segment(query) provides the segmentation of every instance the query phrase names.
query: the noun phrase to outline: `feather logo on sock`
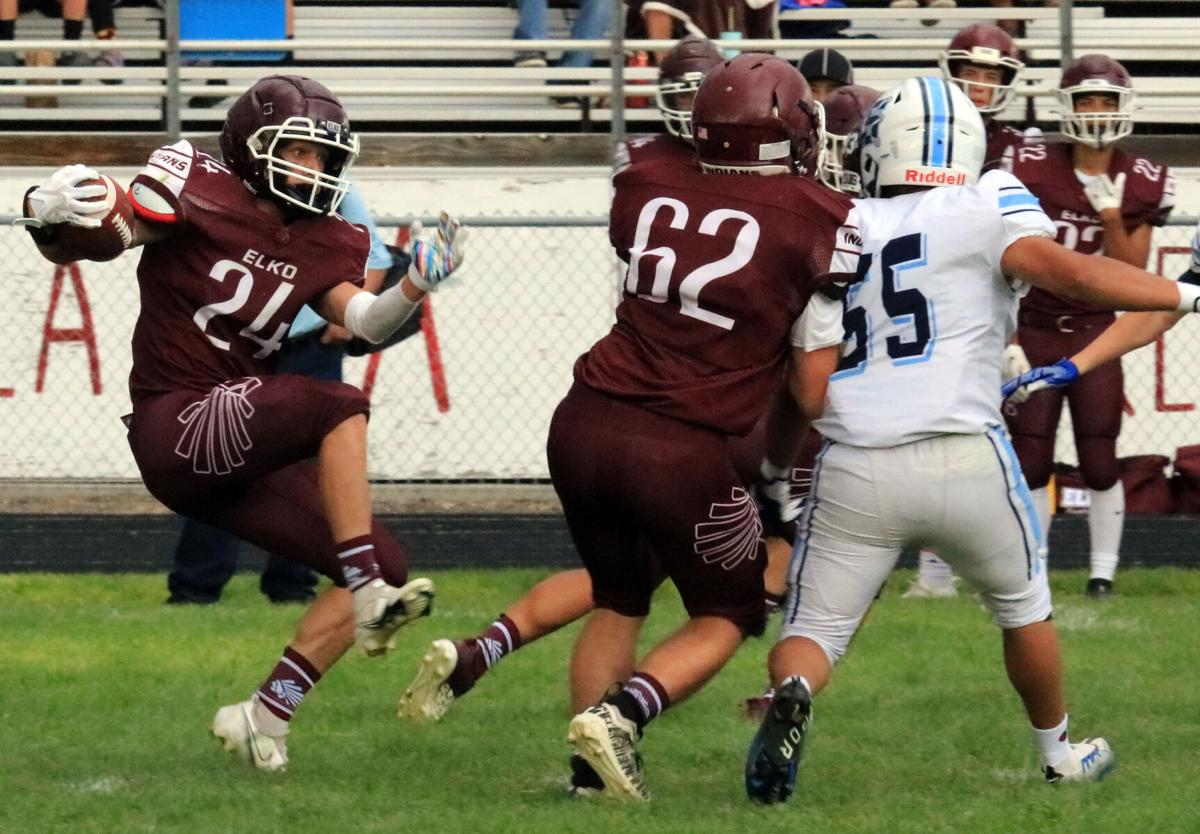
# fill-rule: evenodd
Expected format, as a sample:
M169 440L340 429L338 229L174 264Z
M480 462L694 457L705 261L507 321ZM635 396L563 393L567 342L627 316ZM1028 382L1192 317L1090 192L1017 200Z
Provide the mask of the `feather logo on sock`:
M304 693L300 686L292 679L278 679L271 682L270 687L271 692L280 700L286 704L293 707L297 706L302 700Z

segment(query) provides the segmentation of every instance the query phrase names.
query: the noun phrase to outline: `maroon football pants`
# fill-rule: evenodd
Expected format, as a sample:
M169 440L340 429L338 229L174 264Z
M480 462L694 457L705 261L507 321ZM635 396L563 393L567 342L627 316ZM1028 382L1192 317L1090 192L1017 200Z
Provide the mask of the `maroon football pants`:
M763 575L766 559L757 510L730 461L725 438L719 434L607 396L576 383L556 410L549 430L548 453L550 471L573 541L592 580L595 605L631 617L646 616L662 568L676 585L689 616L718 616L732 621L748 634L761 633L765 623Z
M1101 366L1065 388L1034 393L1027 401L1010 409L1007 422L1020 463L1030 488L1037 489L1047 485L1053 468L1055 439L1064 399L1069 404L1081 475L1090 489L1105 490L1116 484L1119 475L1116 458L1116 440L1119 434L1124 400L1122 368L1118 360ZM1103 332L1103 326L1068 333L1022 325L1018 331L1018 339L1033 367L1049 365L1078 352Z
M344 585L318 485L315 458L322 440L331 430L352 416L369 413L369 402L360 390L347 384L291 375L246 378L224 383L207 392L179 391L143 399L136 403L128 440L148 490L167 507L181 514L228 531L261 548L313 568L340 585ZM406 556L400 546L376 519L372 529L377 557L384 579L392 585L403 585L407 576Z

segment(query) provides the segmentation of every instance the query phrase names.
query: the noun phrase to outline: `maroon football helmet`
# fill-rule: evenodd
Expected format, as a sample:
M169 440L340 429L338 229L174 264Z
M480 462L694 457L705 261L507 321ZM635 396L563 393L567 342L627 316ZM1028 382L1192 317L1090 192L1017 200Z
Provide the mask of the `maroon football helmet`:
M991 91L990 102L976 107L981 113L992 114L1002 111L1012 99L1020 73L1025 68L1014 41L1008 33L993 24L977 23L961 29L952 39L947 48L939 55L939 63L944 79L959 85L970 98L972 90L968 87L979 87ZM994 84L978 80L966 81L959 78L964 64L974 64L999 70L1001 75L1000 84Z
M823 103L825 121L825 148L819 171L820 180L832 188L854 195L860 192L860 181L857 173L845 170L843 160L849 136L857 130L867 113L880 95L878 91L861 85L847 85L831 91L826 97Z
M1060 116L1063 133L1073 139L1097 148L1102 148L1130 134L1133 127L1134 96L1131 77L1122 64L1103 54L1089 54L1079 58L1064 70L1058 92L1061 108ZM1077 96L1103 94L1113 97L1116 109L1088 112L1075 112L1075 104Z
M700 86L693 109L693 128L699 159L704 170L713 172L792 173L815 176L823 147L824 130L822 110L814 101L809 85L797 68L781 58L759 53L743 53L710 71Z
M344 175L358 156L359 138L351 133L348 117L335 95L320 83L298 76L269 76L259 80L230 107L220 137L220 146L225 163L259 195L272 196L288 211L293 205L313 214L333 214L350 186ZM321 145L326 155L323 170L317 171L288 161L278 154L290 140L301 140Z
M724 61L722 54L708 38L689 35L678 42L667 54L660 65L656 102L668 130L673 135L690 143L693 141L691 115L694 96L707 72Z

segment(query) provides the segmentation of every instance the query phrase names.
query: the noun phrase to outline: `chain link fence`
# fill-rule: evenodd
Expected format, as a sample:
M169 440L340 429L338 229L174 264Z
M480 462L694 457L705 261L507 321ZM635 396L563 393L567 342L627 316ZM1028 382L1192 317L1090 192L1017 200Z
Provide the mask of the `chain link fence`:
M605 219L555 216L472 217L471 254L459 278L432 298L422 333L378 355L345 360L345 380L369 391L372 401L370 471L375 480L437 482L537 481L547 479L544 445L551 413L569 386L574 359L609 329L619 289L618 264L608 243ZM42 259L23 231L4 224L0 228L5 304L0 310L0 324L7 346L0 359L0 479L138 479L119 416L128 412L129 342L139 305L135 273L137 251L105 264L88 262L57 268ZM1178 447L1200 443L1200 380L1192 358L1200 354L1200 322L1189 316L1155 344L1125 358L1127 414L1119 444L1120 455L1159 454L1173 458ZM1150 266L1170 277L1186 268L1193 222L1181 219L1156 232ZM1063 418L1056 457L1065 464L1076 462L1068 415ZM380 230L389 241L406 220L384 217Z

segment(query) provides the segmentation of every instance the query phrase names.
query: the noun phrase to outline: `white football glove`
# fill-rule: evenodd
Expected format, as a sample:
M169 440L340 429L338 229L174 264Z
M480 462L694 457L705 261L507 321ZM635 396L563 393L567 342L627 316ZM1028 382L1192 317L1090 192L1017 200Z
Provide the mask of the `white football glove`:
M1123 199L1123 195L1126 179L1126 175L1123 171L1112 180L1105 173L1098 176L1084 188L1085 194L1094 209L1098 214L1109 209L1120 210Z
M1032 367L1022 347L1018 344L1008 344L1003 351L1003 378L1007 380L1020 376L1030 371ZM1010 402L1015 403L1021 403L1027 400L1031 392L1021 388L1010 396Z
M442 211L436 233L412 240L411 247L412 261L407 274L410 281L424 292L432 292L461 265L468 230L460 226L459 222L447 213ZM419 233L419 224L414 224Z
M32 190L27 197L34 216L18 219L15 224L40 228L50 225L66 223L87 228L98 228L101 224L101 219L90 215L103 214L109 209L104 201L92 201L87 198L102 197L107 193L107 186L100 184L82 186L78 184L84 180L99 178L99 174L85 165L75 164L62 167L55 171L44 184Z
M786 523L795 520L800 514L803 507L803 499L793 497L791 490L791 467L781 468L773 466L765 457L760 466L760 480L754 484L752 494L764 523L772 524Z

